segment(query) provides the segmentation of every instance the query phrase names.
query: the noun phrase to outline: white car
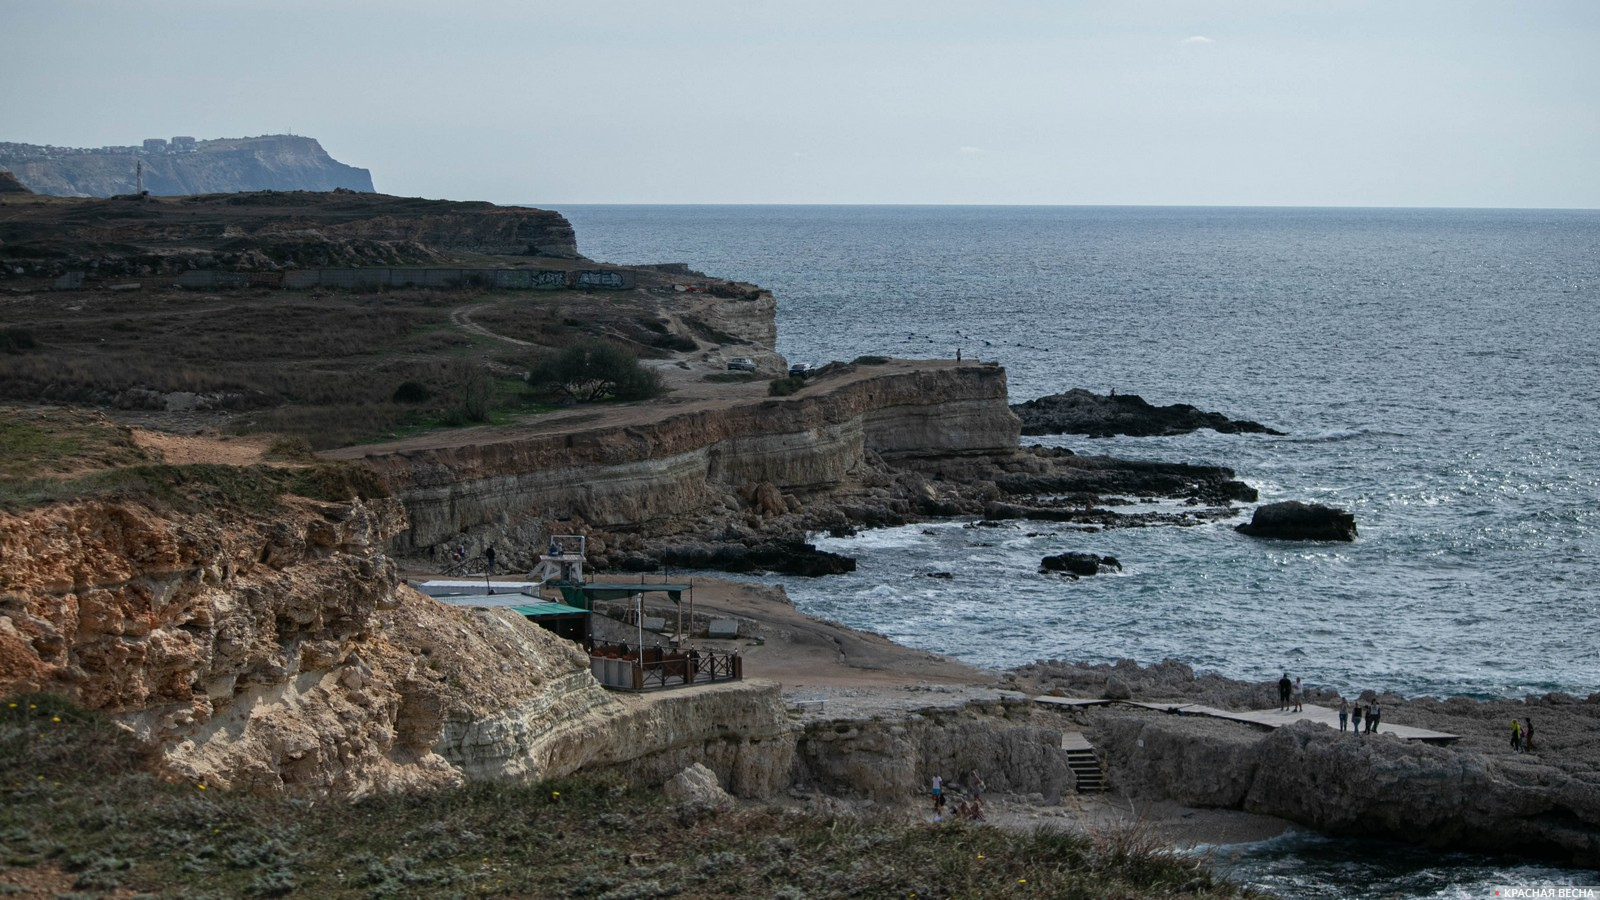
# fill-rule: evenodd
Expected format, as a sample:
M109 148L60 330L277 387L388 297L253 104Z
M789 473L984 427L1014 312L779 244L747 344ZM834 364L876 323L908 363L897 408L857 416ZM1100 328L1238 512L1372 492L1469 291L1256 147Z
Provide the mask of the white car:
M737 357L729 360L727 364L727 370L732 371L738 371L755 372L757 367L754 361L749 358Z

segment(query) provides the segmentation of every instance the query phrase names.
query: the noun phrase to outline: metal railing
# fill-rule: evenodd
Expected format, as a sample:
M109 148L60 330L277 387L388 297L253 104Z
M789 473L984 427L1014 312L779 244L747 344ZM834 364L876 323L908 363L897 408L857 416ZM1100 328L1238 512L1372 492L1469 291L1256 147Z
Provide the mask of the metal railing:
M625 643L600 641L595 643L590 652L592 674L607 688L638 691L682 687L742 679L742 658L738 653L707 649L671 650L660 647L638 648Z

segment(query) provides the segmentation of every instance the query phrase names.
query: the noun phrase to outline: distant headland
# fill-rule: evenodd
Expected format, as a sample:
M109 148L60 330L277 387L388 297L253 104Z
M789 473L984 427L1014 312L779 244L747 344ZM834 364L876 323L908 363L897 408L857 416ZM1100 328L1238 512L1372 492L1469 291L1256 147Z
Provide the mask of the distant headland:
M148 191L151 195L170 196L269 190L329 191L340 188L364 192L374 191L370 170L335 161L314 138L292 135L267 135L256 137L201 140L187 136L144 139L139 145L75 148L0 141L0 169L10 170L20 182L35 193L60 196L105 197Z

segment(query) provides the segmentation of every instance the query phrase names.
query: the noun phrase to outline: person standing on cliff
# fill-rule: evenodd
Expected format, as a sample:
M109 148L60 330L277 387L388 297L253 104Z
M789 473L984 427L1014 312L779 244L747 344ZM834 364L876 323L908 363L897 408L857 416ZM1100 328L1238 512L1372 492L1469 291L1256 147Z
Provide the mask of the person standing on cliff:
M1350 706L1347 699L1341 698L1341 703L1338 712L1339 726L1339 730L1343 732L1347 731L1350 712ZM1359 717L1357 721L1359 725Z
M973 799L981 802L982 794L986 788L986 784L976 770L969 770L966 784L968 792Z
M1521 753L1523 749L1522 733L1520 723L1517 719L1513 719L1511 725L1511 729L1510 746L1514 753Z
M1304 689L1301 678L1296 677L1293 684L1292 694L1293 712L1303 712Z
M1381 716L1381 707L1378 699L1375 697L1368 710L1367 723L1367 729L1368 733L1378 733Z
M1359 735L1362 733L1362 722L1365 712L1365 708L1358 698L1358 702L1355 706L1352 714L1353 732Z
M486 562L486 572L492 574L494 569L496 557L496 550L492 544L485 550L484 554Z
M1531 753L1534 749L1533 738L1535 729L1530 715L1526 721L1523 733L1523 742L1525 751Z
M1293 685L1286 671L1279 681L1278 685L1280 700L1280 711L1285 711L1289 708L1292 689Z
M942 819L942 813L945 803L942 791L942 778L938 774L934 774L931 780L931 792L936 821Z

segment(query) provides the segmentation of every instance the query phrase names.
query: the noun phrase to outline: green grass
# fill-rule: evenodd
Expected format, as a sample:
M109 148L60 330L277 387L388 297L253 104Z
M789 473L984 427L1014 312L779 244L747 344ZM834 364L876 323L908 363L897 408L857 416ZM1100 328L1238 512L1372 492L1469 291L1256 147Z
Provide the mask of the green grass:
M148 458L133 442L128 434L89 415L69 410L34 410L0 409L0 481L31 478L48 473L67 472L80 469L143 462Z
M51 503L89 498L132 499L166 508L190 510L230 506L261 512L276 509L282 496L290 494L332 501L388 496L371 471L353 465L316 461L306 440L292 437L280 438L268 449L267 458L302 464L290 469L267 466L240 467L208 464L171 465L154 462L135 444L127 431L90 413L63 409L29 410L0 408L0 509L16 511Z
M1199 898L1245 896L1237 887L1217 880L1195 862L1152 851L1144 843L1085 839L1044 831L1020 834L970 824L910 825L819 816L766 806L719 814L675 809L653 791L631 789L612 777L592 776L528 785L484 783L430 793L380 797L357 803L222 791L206 784L165 782L149 773L150 758L125 731L53 697L31 695L0 704L0 893L10 871L42 866L71 874L77 891L116 891L196 898L296 896L342 898L430 897L715 898L1124 898L1181 895Z

